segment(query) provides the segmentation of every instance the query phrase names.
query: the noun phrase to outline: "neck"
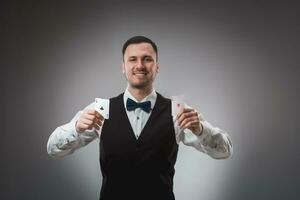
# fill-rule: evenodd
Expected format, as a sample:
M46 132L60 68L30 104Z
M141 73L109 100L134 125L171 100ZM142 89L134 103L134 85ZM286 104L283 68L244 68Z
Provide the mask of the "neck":
M134 88L129 86L128 89L128 90L131 94L134 98L135 97L136 100L140 101L142 100L147 96L153 91L153 87L152 86L144 88Z

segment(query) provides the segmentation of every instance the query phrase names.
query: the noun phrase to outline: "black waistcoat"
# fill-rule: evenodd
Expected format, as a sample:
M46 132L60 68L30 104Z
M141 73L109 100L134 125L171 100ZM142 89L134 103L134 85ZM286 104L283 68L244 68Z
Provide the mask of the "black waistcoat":
M174 200L173 187L173 178L175 171L174 166L177 158L178 146L176 142L173 122L171 114L171 100L163 97L158 92L156 102L148 120L138 139L135 136L125 110L123 98L124 92L118 96L110 99L110 118L104 122L101 134L100 143L100 162L103 179L100 197L101 200L117 200L121 199L136 200Z

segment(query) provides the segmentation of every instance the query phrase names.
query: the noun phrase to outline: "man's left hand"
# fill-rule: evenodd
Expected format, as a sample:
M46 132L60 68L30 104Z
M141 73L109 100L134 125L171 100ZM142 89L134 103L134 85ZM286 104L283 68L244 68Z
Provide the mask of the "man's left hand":
M202 134L202 126L198 116L198 111L197 113L194 109L188 108L182 108L178 114L177 115L176 119L180 128L187 128L191 130L194 134L198 135L198 136Z

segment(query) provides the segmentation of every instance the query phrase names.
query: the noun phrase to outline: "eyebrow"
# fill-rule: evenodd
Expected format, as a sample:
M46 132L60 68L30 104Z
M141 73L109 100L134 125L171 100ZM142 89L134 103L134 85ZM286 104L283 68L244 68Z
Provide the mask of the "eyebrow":
M150 55L142 55L141 57L143 58L147 57L154 58ZM130 56L127 58L135 58L139 56L137 56Z

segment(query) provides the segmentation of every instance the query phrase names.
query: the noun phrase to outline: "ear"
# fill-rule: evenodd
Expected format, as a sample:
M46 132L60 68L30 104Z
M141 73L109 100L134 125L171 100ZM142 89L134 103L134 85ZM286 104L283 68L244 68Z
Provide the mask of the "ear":
M159 73L159 63L157 62L156 66L157 65L156 73Z
M122 73L125 74L125 65L123 60L122 65Z

